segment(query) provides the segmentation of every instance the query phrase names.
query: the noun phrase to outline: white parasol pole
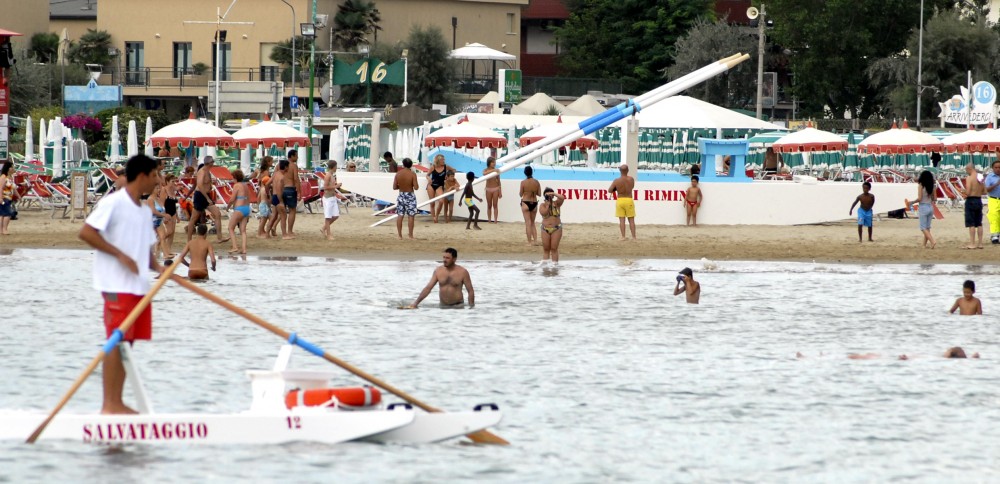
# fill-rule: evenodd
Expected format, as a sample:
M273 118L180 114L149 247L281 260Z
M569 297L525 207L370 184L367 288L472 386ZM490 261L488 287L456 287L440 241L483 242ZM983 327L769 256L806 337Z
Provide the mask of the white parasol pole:
M473 184L483 183L489 179L500 175L584 136L639 112L646 107L650 106L728 70L749 58L748 54L735 54L704 67L606 111L591 117L575 125L567 124L563 132L551 135L537 142L521 148L497 160L498 170L475 180ZM455 189L418 204L418 208L454 194ZM398 215L394 214L371 225L373 227L394 219Z
M241 169L246 176L249 176L251 168L251 160L253 147L248 146L241 150L241 160L240 165ZM242 119L241 128L246 128L250 126L250 119Z
M110 154L107 159L111 162L116 162L120 161L121 143L119 131L118 117L116 114L112 119L111 141L109 145L110 149Z
M63 144L61 128L63 126L57 117L49 134L53 139L53 149L52 168L54 177L61 177L63 174L63 153L62 148Z
M26 120L25 147L25 161L28 162L33 161L34 157L34 147L32 118L29 115Z

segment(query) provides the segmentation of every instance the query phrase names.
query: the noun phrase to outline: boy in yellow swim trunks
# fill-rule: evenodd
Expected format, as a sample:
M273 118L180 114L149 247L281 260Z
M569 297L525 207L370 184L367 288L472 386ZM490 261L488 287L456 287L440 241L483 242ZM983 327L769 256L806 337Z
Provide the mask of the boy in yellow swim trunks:
M632 196L635 183L635 179L628 175L628 165L622 164L619 168L621 176L614 180L610 186L607 192L616 194L616 215L619 219L620 233L620 240L626 240L625 223L627 217L632 238L632 240L636 240L635 211L634 202Z

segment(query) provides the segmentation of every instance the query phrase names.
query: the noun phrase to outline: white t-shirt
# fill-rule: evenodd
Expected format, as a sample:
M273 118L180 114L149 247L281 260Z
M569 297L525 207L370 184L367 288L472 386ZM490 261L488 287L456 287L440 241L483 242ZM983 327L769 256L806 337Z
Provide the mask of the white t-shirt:
M98 250L94 261L93 281L94 288L102 292L145 295L150 289L150 273L149 268L151 247L156 241L156 235L152 223L152 210L145 204L136 205L129 195L127 190L123 188L103 198L86 220L86 224L97 230L104 239L134 260L139 270L139 274L134 274L115 257Z

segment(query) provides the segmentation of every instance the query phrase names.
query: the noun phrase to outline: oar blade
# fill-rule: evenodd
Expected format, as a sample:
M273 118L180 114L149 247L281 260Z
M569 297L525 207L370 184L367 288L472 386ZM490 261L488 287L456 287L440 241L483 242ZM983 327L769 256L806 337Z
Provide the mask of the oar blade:
M477 444L504 445L510 445L510 443L504 439L486 430L481 430L467 435L465 436Z

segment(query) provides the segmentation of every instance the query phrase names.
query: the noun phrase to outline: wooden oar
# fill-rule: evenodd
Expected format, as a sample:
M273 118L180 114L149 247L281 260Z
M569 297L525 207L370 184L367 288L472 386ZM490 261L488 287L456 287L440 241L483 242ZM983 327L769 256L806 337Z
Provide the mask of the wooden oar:
M171 277L174 271L180 264L170 264L159 277L159 279L151 289L140 301L108 339L103 347L73 384L70 389L55 408L27 439L26 443L30 444L34 443L56 415L68 402L84 382L93 372L106 354L114 350L121 341L124 335L149 304L154 296Z
M434 413L442 411L422 402L395 387L328 353L316 346L279 327L274 325L247 311L183 278L173 276L174 282L237 314L273 333L292 344L297 345L309 352L326 360L371 383L393 394L407 402L425 411ZM504 445L510 445L507 441L500 437L485 430L481 430L467 435L469 439L476 443Z

